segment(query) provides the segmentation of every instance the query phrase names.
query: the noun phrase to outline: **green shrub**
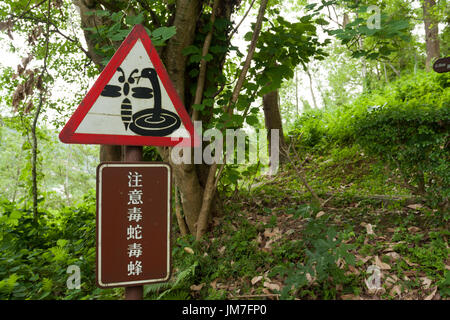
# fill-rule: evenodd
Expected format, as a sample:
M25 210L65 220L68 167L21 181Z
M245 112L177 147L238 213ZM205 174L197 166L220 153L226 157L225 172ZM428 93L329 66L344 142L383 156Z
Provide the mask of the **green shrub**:
M294 129L289 133L295 137L301 137L301 145L309 148L320 147L326 142L327 138L327 126L325 122L324 116L325 112L322 110L314 110L310 110L302 115L300 118L298 118L294 125Z
M79 205L64 208L59 211L41 211L38 223L34 221L32 211L5 200L0 200L0 299L101 299L118 298L122 294L120 289L111 289L103 290L96 288L95 281L95 192L90 192ZM67 270L70 265L75 265L80 268L81 276L81 289L69 289L67 285L68 275Z
M437 205L446 208L450 191L450 153L449 137L450 119L450 97L449 78L434 76L424 76L415 82L410 79L396 84L391 96L383 106L369 107L366 113L356 117L353 125L356 142L369 154L375 156L389 166L391 170L396 171L402 176L404 184L416 194L425 196L430 200L432 205Z
M414 193L426 197L432 205L446 209L448 205L450 179L449 156L450 101L450 74L418 72L417 74L405 76L376 91L359 96L353 104L326 110L311 110L301 116L295 123L295 127L290 133L298 141L299 147L338 155L338 150L348 148L352 150L362 149L367 156L377 159L389 167L394 176L400 175L403 186L407 186Z
M300 261L296 264L290 262L290 266L276 266L273 273L276 274L286 275L285 285L281 291L281 299L291 299L306 296L313 294L313 287L320 287L323 295L321 299L336 299L336 285L348 285L351 287L352 278L345 275L345 269L339 267L339 264L355 265L355 258L350 252L354 247L343 242L343 233L338 233L334 227L329 227L327 219L322 218L317 220L314 219L309 221L305 228L302 242L306 253L305 261Z

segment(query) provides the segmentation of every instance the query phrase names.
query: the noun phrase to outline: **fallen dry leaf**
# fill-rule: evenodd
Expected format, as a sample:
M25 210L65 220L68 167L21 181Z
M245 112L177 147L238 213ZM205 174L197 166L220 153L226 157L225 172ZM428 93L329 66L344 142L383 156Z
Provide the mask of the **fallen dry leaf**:
M385 270L389 270L392 268L386 263L382 262L378 256L375 256L375 263L380 269Z
M202 283L198 285L191 285L190 288L192 291L199 291L204 287L205 283Z
M363 265L364 264L369 260L372 259L373 256L361 257L363 256L356 255L356 258L361 261L362 261Z
M359 275L360 273L360 271L351 265L348 265L349 271L353 274Z
M407 258L403 258L404 261L410 266L418 266L418 264L410 262Z
M398 285L396 285L391 289L389 294L392 296L396 296L396 295L400 296L401 294L401 287Z
M435 286L432 290L431 294L425 297L424 300L432 300L435 295L437 291L437 286Z
M404 275L409 276L416 276L417 272L417 270L406 270L408 271L404 271Z
M371 295L381 295L385 293L386 291L387 290L383 287L379 288L371 288L367 287L366 289L368 294ZM367 286L367 283L366 284Z
M400 257L401 256L397 253L393 251L391 252L386 253L387 257L388 256L394 260L394 261L399 259Z
M275 242L275 240L274 239L270 239L271 240L267 241L264 247L264 249L266 249L267 250L263 250L267 252L271 251L272 247L271 249L271 244Z
M216 289L217 285L217 283L218 279L214 279L216 280L213 280L210 284L213 289Z
M420 228L413 226L411 227L409 227L408 230L410 232L415 233L421 230Z
M257 237L256 241L257 239L257 243L261 244L263 240L262 237L263 236L259 233L258 233Z
M343 268L345 265L345 260L341 258L340 258L335 262L338 268L343 269Z
M273 291L275 290L280 291L280 289L281 289L279 285L275 283L271 283L267 281L266 280L263 284L263 286Z
M311 285L316 279L316 277L312 277L309 273L305 273L307 274L305 275L309 284Z
M264 236L268 238L274 238L272 239L276 240L282 237L280 229L277 227L275 228L266 228L264 232Z
M184 247L184 251L190 254L194 254L194 252L192 248L188 247Z
M319 218L325 214L325 212L323 211L319 211L316 216L316 219Z
M294 229L290 229L288 230L284 233L288 236L296 232L295 231Z
M432 280L426 277L420 277L420 279L423 284L425 289L429 289L431 285L432 281Z
M257 276L251 279L251 281L252 285L254 285L261 280L262 280L263 277L261 276Z
M408 208L416 210L421 208L424 206L420 204L412 204L407 206Z
M388 275L386 278L385 282L386 286L390 288L391 287L398 282L399 279L398 278L396 275Z
M268 295L272 294L270 291L265 288L262 289L263 293L264 293Z
M368 235L374 235L373 227L370 223L365 225L366 229Z

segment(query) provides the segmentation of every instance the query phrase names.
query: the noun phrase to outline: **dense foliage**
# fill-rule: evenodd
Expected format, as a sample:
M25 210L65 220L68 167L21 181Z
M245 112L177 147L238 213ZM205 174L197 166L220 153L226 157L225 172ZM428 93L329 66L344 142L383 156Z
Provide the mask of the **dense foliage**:
M391 173L399 171L403 180L400 184L404 184L416 194L428 197L431 202L443 210L447 210L450 188L449 173L450 169L449 162L450 95L449 76L423 73L404 77L376 91L363 95L350 105L346 105L328 110L311 110L298 119L292 134L301 140L301 146L323 151L332 149L357 145L368 154L375 157L388 167Z
M94 281L95 275L93 271L95 264L95 195L93 193L83 199L83 203L77 206L64 208L55 213L43 212L42 217L36 225L30 210L20 208L5 200L1 201L1 243L1 267L0 299L54 299L58 298L71 299L81 299L88 294L90 298L101 292L95 289ZM82 288L78 290L69 290L66 284L68 275L66 271L69 265L75 265L80 268L82 279Z

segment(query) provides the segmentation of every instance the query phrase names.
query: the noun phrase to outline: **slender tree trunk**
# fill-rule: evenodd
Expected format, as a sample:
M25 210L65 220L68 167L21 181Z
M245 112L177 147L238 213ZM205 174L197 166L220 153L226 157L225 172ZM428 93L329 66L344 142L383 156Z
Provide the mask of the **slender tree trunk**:
M209 219L211 205L213 201L218 181L224 168L224 164L222 164L216 176L218 165L215 161L210 167L208 174L207 181L203 195L203 199L201 209L198 220L198 226L195 239L200 240L207 230L208 224L208 217ZM233 114L233 106L237 101L252 60L256 48L256 44L260 34L263 20L268 0L262 0L260 6L251 41L244 64L241 70L235 86L229 103L224 111Z
M69 184L69 180L68 173L71 167L70 168L70 164L72 159L72 149L70 144L69 146L69 158L68 156L66 163L65 172L64 185L63 183L64 188L64 192L66 196L66 205L70 206L70 199Z
M38 211L38 183L37 179L38 153L38 141L36 133L39 117L43 107L45 97L46 97L47 92L45 87L44 89L40 91L39 98L39 103L36 109L33 119L32 126L31 125L32 143L32 185L33 209L33 214L34 222L37 223L39 218ZM47 16L45 36L46 46L43 66L41 72L40 77L43 78L47 72L47 61L49 53L50 21L50 15L51 3L52 2L48 1L47 10Z
M437 19L433 15L433 9L436 5L436 0L423 0L422 6L423 12L425 33L426 45L426 71L430 71L432 66L433 60L440 57L440 53L439 34L438 23Z
M279 93L277 89L264 95L263 98L263 107L265 119L265 125L267 132L268 145L269 153L269 158L271 155L272 144L271 129L279 129L279 140L278 142L280 154L280 163L285 163L287 159L284 151L286 148L286 144L283 131L282 122L279 105Z
M22 149L17 160L17 167L15 179L14 189L13 193L12 200L11 202L15 203L18 191L18 186L20 181L20 177L21 169L20 165L22 157Z
M296 103L296 115L299 116L299 102L298 87L299 83L298 78L298 72L296 67L295 72L295 87Z
M305 69L306 72L308 76L310 85L310 90L313 101L314 107L315 108L317 109L318 108L315 95L314 93L312 77L309 70L307 69Z
M176 90L185 105L185 98L188 84L185 83L186 77L186 63L187 57L182 53L183 49L193 43L198 19L201 9L201 1L195 0L179 0L176 4L176 9L174 22L177 32L168 42L162 58ZM175 164L171 161L170 148L158 148L164 160L170 162L174 170L175 181L181 196L181 203L186 223L191 234L195 234L197 229L197 222L202 203L203 188L201 186L194 164ZM191 160L193 154L191 148Z

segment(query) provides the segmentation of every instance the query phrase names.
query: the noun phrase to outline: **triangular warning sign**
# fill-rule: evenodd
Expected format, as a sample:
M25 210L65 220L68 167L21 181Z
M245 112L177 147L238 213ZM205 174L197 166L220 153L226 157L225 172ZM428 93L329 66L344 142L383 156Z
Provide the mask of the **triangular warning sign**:
M147 33L142 25L136 25L118 49L61 132L59 136L60 140L65 143L94 144L171 146L180 145L197 145L198 138L195 134L194 127Z

